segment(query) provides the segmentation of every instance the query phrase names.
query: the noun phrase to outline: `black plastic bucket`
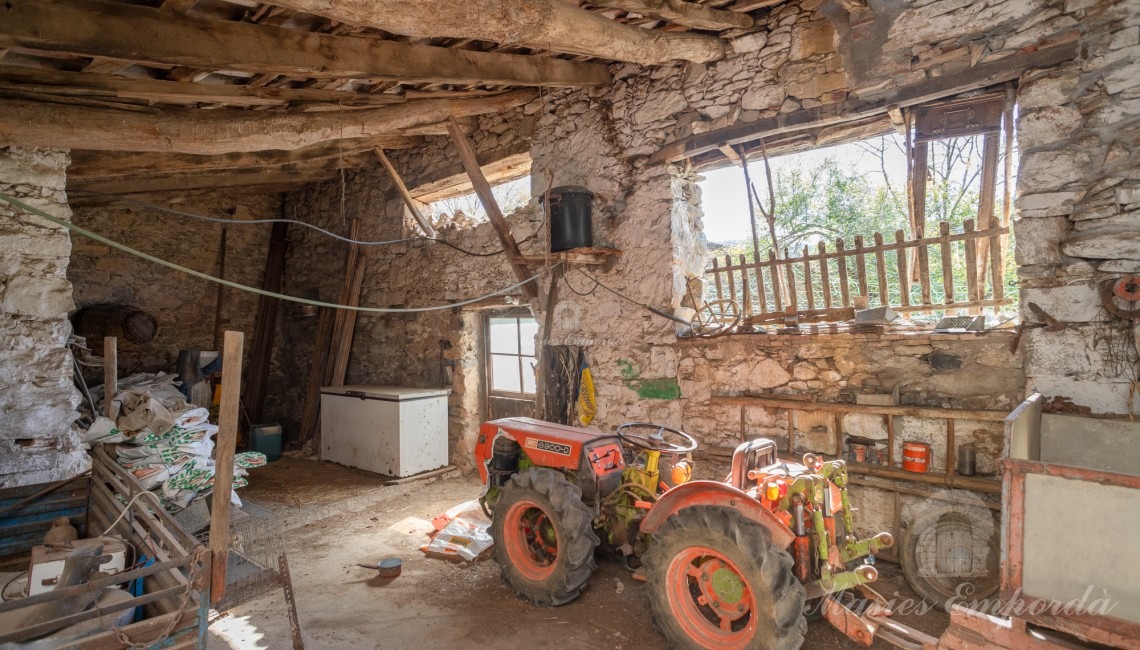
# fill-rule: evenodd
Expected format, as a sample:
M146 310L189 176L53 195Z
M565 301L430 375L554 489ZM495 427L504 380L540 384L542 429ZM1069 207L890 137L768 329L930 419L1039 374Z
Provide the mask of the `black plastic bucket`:
M585 247L593 247L592 228L592 205L593 195L588 189L578 186L563 186L551 190L549 194L549 202L551 237L551 251L556 252Z

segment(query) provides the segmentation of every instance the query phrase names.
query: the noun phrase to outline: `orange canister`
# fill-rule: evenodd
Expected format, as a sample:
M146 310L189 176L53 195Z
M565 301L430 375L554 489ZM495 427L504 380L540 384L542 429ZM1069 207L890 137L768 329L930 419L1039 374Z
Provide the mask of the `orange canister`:
M930 445L922 442L904 442L902 449L902 468L907 471L918 473L925 473L928 471L930 456Z

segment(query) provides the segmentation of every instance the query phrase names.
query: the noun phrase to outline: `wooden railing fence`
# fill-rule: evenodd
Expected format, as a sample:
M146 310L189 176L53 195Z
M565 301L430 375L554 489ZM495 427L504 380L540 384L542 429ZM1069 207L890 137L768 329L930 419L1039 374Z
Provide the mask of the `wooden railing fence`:
M781 260L770 250L766 261L748 261L745 255L714 257L705 274L710 279L709 300L735 299L744 317L755 322L781 319L786 312L827 314L828 310L856 307L856 297L867 296L867 307L886 306L903 313L964 309L972 313L986 307L995 307L1014 303L1004 294L1005 241L1009 228L996 226L976 231L973 219L964 221L962 232L951 233L949 222L938 223L938 235L908 240L901 229L894 233L894 241L887 243L881 233L874 233L871 246L859 235L849 249L844 239L837 239L831 252L821 240L814 254L807 245L796 258L786 248Z

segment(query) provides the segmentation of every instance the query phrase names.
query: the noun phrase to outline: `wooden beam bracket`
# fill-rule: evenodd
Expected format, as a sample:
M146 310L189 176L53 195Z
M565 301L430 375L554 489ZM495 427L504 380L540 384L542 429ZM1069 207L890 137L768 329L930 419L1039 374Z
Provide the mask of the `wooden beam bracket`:
M461 163L470 178L476 193L488 215L489 220L496 232L503 246L505 254L518 280L524 281L530 278L531 274L521 259L521 252L511 230L493 194L490 186L478 162L474 149L459 123L453 118L448 121L449 132L458 152ZM529 300L536 298L539 294L534 282L528 282L521 287L525 297Z

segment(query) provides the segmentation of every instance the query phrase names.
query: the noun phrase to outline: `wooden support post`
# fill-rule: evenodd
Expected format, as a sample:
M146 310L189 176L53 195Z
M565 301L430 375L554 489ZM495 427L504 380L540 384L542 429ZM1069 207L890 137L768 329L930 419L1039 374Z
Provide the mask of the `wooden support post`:
M318 324L312 365L306 391L306 400L303 408L300 432L300 440L302 444L310 440L319 441L321 388L328 386L339 386L344 384L357 315L356 310L322 308ZM346 257L344 279L337 304L354 307L358 306L365 272L366 258L358 244L350 244ZM349 230L350 239L357 240L360 236L361 219L354 219Z
M805 297L808 310L813 310L815 306L814 285L810 260L808 258L810 254L809 246L805 245L802 252L803 258Z
M215 451L215 474L212 494L209 545L212 554L211 589L211 604L217 604L225 596L226 578L229 551L231 543L230 524L230 500L232 489L234 459L238 434L244 332L226 331L224 341L221 401L219 411L219 423Z
M894 468L894 445L895 431L893 415L887 414L883 417L885 417L887 433L887 459L889 467Z
M896 252L897 256L898 274L900 285L900 305L905 307L910 305L910 287L907 260L907 249L905 246L905 238L903 230L900 229L895 232L895 238L897 246Z
M420 211L418 203L411 195L401 177L381 147L375 147L374 151L376 156L388 172L408 209L424 233L428 237L434 237L435 233L427 216Z
M851 307L848 270L845 252L845 244L844 239L840 238L836 240L837 262L839 277L842 307Z
M940 253L943 279L944 303L948 305L955 303L954 294L954 284L951 243L949 238L950 234L948 222L943 221L939 223L940 243Z
M530 272L519 259L521 253L510 227L497 203L490 186L478 162L474 149L457 120L449 118L448 129L459 155L460 161L471 181L475 191L488 215L489 220L499 237L508 260L518 280L523 281L530 277ZM529 300L539 297L534 281L521 285L524 296Z
M968 219L963 222L963 232L968 236L964 241L967 293L967 300L972 303L979 300L979 285L977 280L978 274L976 247L976 239L969 236L974 230L974 220ZM980 313L980 308L973 307L968 311L972 314Z
M731 255L726 255L725 259L728 291L728 298L735 301L737 298L735 280L734 274L731 268L733 263Z
M948 476L953 476L955 472L956 457L955 440L955 420L947 417L946 422L947 431L946 442L946 463L945 474Z
M113 419L113 401L117 394L117 337L104 337L104 413L105 417Z
M784 290L781 283L783 275L780 271L777 261L776 254L774 249L770 249L768 255L770 272L773 291L774 304L775 306L774 311L781 314L784 310L782 294Z
M826 254L826 246L824 242L820 241L817 247L820 258L820 279L823 296L824 309L830 309L832 306L832 298L830 276L828 261L825 256Z
M718 260L715 256L712 260L714 281L718 300L724 300L721 276L718 265Z
M987 230L997 225L994 213L1000 139L999 134L987 134L983 140L982 165L981 174L982 174L977 224L980 230ZM1000 237L988 237L977 241L979 296L984 298L986 293L985 288L987 277L987 270L990 270L991 246L1000 245ZM994 300L1001 298L999 285L1001 284L1000 273L994 273L991 282Z
M751 296L751 285L748 270L746 256L742 253L739 257L739 262L741 267L742 287L742 296L741 309L742 317L748 318L754 315L753 310Z
M219 283L216 288L216 293L214 317L214 324L213 349L217 350L221 346L225 323L222 317L226 285ZM219 247L217 255L217 276L220 280L225 278L225 267L227 244L227 228L223 227L220 234Z
M255 424L261 423L269 369L271 362L280 305L280 299L265 296L260 296L253 337L245 403L250 421ZM262 285L263 289L277 293L281 292L286 250L289 243L287 238L288 224L279 222L272 225L266 264Z
M884 242L881 233L874 233L875 253L876 264L878 280L878 291L880 298L880 306L890 306L889 286L888 282L884 252Z
M334 317L332 335L327 344L329 346L328 359L324 386L344 386L358 312L350 309L337 309ZM346 259L345 281L339 300L339 304L354 307L359 306L361 293L366 269L367 257L359 244L351 244ZM361 219L354 219L351 231L353 239L359 239Z
M788 300L786 304L787 309L793 312L798 311L798 298L794 270L790 261L783 266L787 274L788 290ZM790 259L789 251L785 248L784 255L785 262Z
M325 380L329 351L329 342L332 335L336 309L331 308L321 308L316 329L314 351L307 383L299 432L299 441L302 445L316 438L320 427L319 421L321 392ZM319 445L314 451L319 452Z
M914 145L911 155L909 186L911 190L912 202L911 224L913 237L917 240L925 238L925 218L927 187L927 178L929 167L929 143L923 142ZM925 290L928 286L928 280L922 280L923 269L920 262L912 264L912 281L921 281L921 285ZM916 257L920 255L926 250L924 246L920 246L915 251ZM923 298L923 304L929 304L931 299L924 293Z

